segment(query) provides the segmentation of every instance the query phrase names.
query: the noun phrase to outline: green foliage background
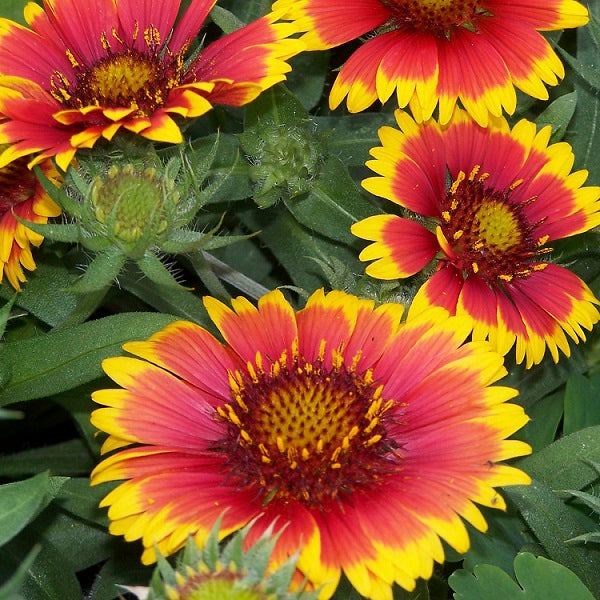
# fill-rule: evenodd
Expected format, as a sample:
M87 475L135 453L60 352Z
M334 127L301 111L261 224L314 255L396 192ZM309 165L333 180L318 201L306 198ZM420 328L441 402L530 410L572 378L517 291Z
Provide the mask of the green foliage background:
M378 145L377 128L393 122L393 102L357 115L327 109L327 91L346 50L305 54L291 60L294 68L287 83L268 91L244 109L218 108L187 127L186 133L198 155L206 157L217 142L217 152L207 177L218 184L194 223L198 231L221 225L222 246L168 259L184 288L170 289L150 282L131 263L118 277L118 284L85 293L67 292L90 261L89 254L73 244L46 241L36 255L38 266L18 296L5 282L0 287L0 331L4 331L0 361L0 600L111 600L125 593L118 585L148 585L152 571L139 563L140 546L108 535L106 511L96 507L110 485L89 488L88 474L99 459L99 442L89 421L91 390L106 386L100 365L102 358L119 354L122 342L143 338L179 317L211 327L200 299L206 293L224 300L241 293L255 299L267 290L282 285L299 306L316 287L336 288L382 300L408 302L419 282L381 283L367 279L357 257L361 244L349 232L350 224L381 210L378 202L359 187L370 148ZM573 347L572 357L555 364L549 359L529 372L509 362L507 383L520 389L519 401L532 419L517 436L531 443L535 454L515 462L535 479L532 486L506 488L509 512L484 511L490 526L486 535L471 530L472 547L464 557L448 549L448 563L437 568L431 582L420 582L413 594L395 588L395 599L442 599L473 600L490 597L530 600L600 598L600 341L597 328L585 345ZM590 170L588 184L600 185L600 2L591 2L592 23L583 29L549 36L567 65L567 76L546 104L521 96L513 122L523 117L554 128L553 141L565 140L573 146L577 167ZM600 295L599 232L594 231L555 245L555 254ZM227 31L269 12L270 2L263 0L223 0L212 14L214 26ZM299 154L292 173L274 176L272 166L282 162L276 152L264 150L291 136ZM22 22L23 0L2 0L0 15ZM336 594L336 600L360 598L344 581ZM160 149L165 157L174 150Z

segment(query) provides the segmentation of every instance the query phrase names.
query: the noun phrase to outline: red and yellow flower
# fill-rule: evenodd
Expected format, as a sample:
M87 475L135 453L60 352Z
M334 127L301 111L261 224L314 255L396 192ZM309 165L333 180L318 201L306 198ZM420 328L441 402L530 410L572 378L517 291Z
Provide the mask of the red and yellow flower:
M368 34L368 40L352 54L337 76L330 95L330 106L335 109L346 97L349 112L363 111L377 99L385 103L395 91L400 108L410 105L412 112L428 119L439 104L439 122L447 123L457 101L483 126L487 123L489 115L501 116L503 110L512 114L516 105L515 87L536 98L548 99L546 85L555 85L564 75L563 65L539 31L581 26L588 22L588 10L578 2L571 0L427 0L277 0L273 6L300 31L306 32L301 38L309 50L331 48Z
M251 544L272 524L280 534L274 552L274 567L299 550L298 577L323 588L319 598L330 598L343 571L360 594L376 600L391 600L393 581L412 590L418 577L430 578L434 561L444 561L441 538L461 553L470 546L464 519L479 530L486 530L486 521L474 503L502 509L505 503L494 487L530 482L526 473L499 462L530 452L528 444L507 438L528 420L520 406L506 402L517 394L514 389L492 385L505 375L502 357L483 341L463 343L470 329L466 318L450 317L441 309L426 311L404 324L401 304L379 305L339 291L316 291L302 310L295 312L278 290L267 294L255 306L242 297L232 301L233 309L212 298L204 299L208 313L226 341L224 345L203 328L190 322L175 322L145 341L124 344L124 349L137 357L111 357L102 364L106 372L121 388L95 391L94 400L105 407L92 412L92 424L109 434L102 451L120 450L99 464L92 474L92 484L125 479L100 504L109 507L110 531L129 540L143 540L143 563L155 561L155 547L163 554L174 553L193 535L202 546L218 516L222 514L222 537L256 519L245 542Z
M290 25L273 23L279 15L273 14L258 20L201 48L198 54L186 59L194 40L216 0L193 0L179 21L175 24L181 2L157 2L150 0L44 0L44 7L31 2L24 7L28 28L6 19L0 19L0 111L5 115L0 124L0 142L13 145L0 155L0 167L21 156L37 153L34 163L55 155L58 165L65 170L78 148L91 148L101 137L110 140L120 130L127 130L151 140L175 143L182 142L182 134L174 117L192 118L201 116L217 104L239 106L251 101L263 90L284 79L290 68L284 60L297 52L299 41L286 39Z
M27 160L21 158L0 169L0 282L5 274L10 284L17 290L21 289L20 284L27 280L23 268L31 271L37 268L31 251L31 246L39 246L43 240L42 236L23 225L14 215L25 221L44 224L52 217L60 215L61 211L44 190L33 172L27 168ZM59 181L59 174L49 159L41 163L40 167L46 177L55 182Z
M432 119L418 124L405 112L397 110L396 117L400 130L385 126L378 131L383 146L370 150L375 159L366 164L380 176L363 180L364 188L420 216L420 222L391 214L372 216L352 226L354 235L373 242L362 251L359 259L372 262L366 269L367 274L380 279L406 278L417 273L436 258L436 272L418 291L410 309L410 317L432 306L442 307L450 313L466 316L471 320L474 340L488 339L502 355L516 345L516 361L526 360L527 367L541 362L547 347L556 362L560 351L569 357L570 349L567 336L578 343L599 319L598 301L580 277L551 261L551 242L586 231L600 224L600 187L582 187L588 175L586 170L569 173L575 159L568 143L549 144L550 126L537 131L535 124L523 119L511 129L503 117L491 119L488 129L480 127L463 110L456 110L449 124L441 125Z

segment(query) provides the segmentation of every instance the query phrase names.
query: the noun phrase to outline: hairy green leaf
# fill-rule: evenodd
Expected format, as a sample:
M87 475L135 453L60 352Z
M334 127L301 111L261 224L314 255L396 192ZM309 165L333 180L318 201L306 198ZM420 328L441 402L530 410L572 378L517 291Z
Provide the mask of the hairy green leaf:
M127 341L145 338L174 320L173 316L150 313L124 313L103 318L67 329L20 341L6 343L4 357L11 367L12 375L8 383L0 393L0 405L49 396L70 389L102 376L101 361L105 358L119 354L121 345Z
M27 450L13 454L3 456L0 462L0 477L11 477L35 474L47 470L56 474L65 475L87 474L94 465L92 455L84 443L78 438L55 444Z
M549 557L567 567L579 576L592 592L600 595L600 572L597 567L600 560L600 549L593 547L584 548L566 542L571 539L588 532L593 523L590 519L585 520L573 509L565 504L555 493L541 482L534 480L530 486L512 486L505 488L505 493L518 509L521 515Z
M5 544L22 530L54 497L67 478L51 477L46 471L29 479L12 483L8 483L0 486L0 545Z

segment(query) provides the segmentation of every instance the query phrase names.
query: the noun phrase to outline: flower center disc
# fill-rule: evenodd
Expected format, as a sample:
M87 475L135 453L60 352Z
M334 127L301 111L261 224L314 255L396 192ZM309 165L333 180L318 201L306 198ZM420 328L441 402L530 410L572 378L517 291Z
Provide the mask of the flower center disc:
M471 234L480 239L482 244L487 248L489 252L497 256L521 246L524 235L521 225L513 207L493 198L484 198L480 206L475 212L473 220Z
M171 56L168 52L161 56L155 52L140 52L130 49L126 49L118 53L110 54L92 66L85 66L75 62L76 82L71 83L60 73L55 73L51 83L51 93L59 102L73 108L82 108L88 106L94 106L110 108L135 108L137 117L147 117L152 115L156 109L166 102L169 91L180 83L183 69L183 56Z
M28 159L24 157L14 161L0 169L0 218L6 213L10 211L14 206L26 201L32 197L36 188L36 177L33 171L27 168ZM0 146L0 151L6 147Z
M229 435L218 447L229 455L232 477L239 486L259 487L264 504L275 498L286 500L294 498L308 505L322 506L332 499L367 485L372 485L397 468L400 456L394 443L387 437L386 428L390 421L387 412L394 402L381 399L382 386L375 386L369 371L359 374L344 365L339 353L331 370L325 370L321 361L307 363L297 356L288 367L285 356L273 365L269 374L259 369L248 378L238 373L232 379L232 402L218 409L219 415L229 423Z
M449 36L455 27L463 26L474 29L476 21L485 11L481 8L482 0L380 0L392 11L392 24L397 28L403 28L424 31L445 37Z
M523 209L529 203L535 201L534 197L524 204L514 203L511 199L511 193L521 182L515 183L506 190L498 191L485 186L486 173L477 178L479 167L475 167L468 178L461 172L451 187L443 203L441 231L449 247L444 249L450 260L457 268L477 274L490 284L525 276L531 272L531 264L535 257L552 250L539 248L547 239L534 239L534 229L541 223L529 224Z

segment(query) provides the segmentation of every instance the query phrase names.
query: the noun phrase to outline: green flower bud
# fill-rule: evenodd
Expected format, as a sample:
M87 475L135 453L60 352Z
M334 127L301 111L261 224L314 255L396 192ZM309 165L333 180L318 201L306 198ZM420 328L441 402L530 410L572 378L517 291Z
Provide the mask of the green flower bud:
M215 236L221 223L211 229L199 231L191 225L198 211L218 188L222 181L212 181L205 185L218 145L218 138L207 154L201 155L190 148L181 149L181 153L164 160L152 151L132 153L126 157L128 162L121 166L117 162L107 166L105 155L100 159L93 154L68 170L62 190L46 186L52 199L72 222L59 224L28 223L34 232L57 241L80 244L95 255L83 276L69 290L88 294L110 286L128 261L134 261L144 275L156 284L176 289L184 289L161 259L161 255L187 253L224 246L247 236Z
M240 137L243 148L248 152L248 159L251 164L250 176L255 185L255 201L263 208L272 205L279 199L290 199L311 190L311 181L318 176L324 152L321 142L309 128L286 124L268 125L261 129L259 140L249 138L249 134L244 134Z
M293 557L274 571L269 570L268 566L276 538L267 533L260 538L254 545L246 550L243 549L244 539L248 532L249 526L236 533L223 548L219 547L218 539L220 522L216 522L205 545L202 549L190 538L178 563L177 569L173 569L162 556L158 555L158 565L151 582L147 600L317 600L318 591L290 591L290 586L296 567L296 558Z
M96 177L91 186L91 202L96 219L106 226L108 235L125 244L134 244L143 238L153 239L163 233L169 227L165 207L165 203L177 204L178 198L174 181L164 178L160 178L155 168L135 169L133 165L129 164L121 168L116 165L111 166L105 177Z

